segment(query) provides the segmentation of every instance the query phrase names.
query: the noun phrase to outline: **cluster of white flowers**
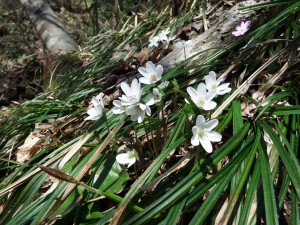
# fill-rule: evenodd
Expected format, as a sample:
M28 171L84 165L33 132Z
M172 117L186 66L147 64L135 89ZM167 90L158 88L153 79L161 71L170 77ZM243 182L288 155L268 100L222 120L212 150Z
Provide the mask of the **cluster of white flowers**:
M160 91L168 86L169 82L167 81L161 82L161 84L154 87L153 86L152 93L147 95L143 99L143 89L140 84L155 84L162 79L163 68L160 64L156 66L149 60L144 67L137 68L142 77L138 79L133 79L130 85L123 81L120 86L124 94L121 95L118 99L113 101L114 106L112 110L113 114L120 114L124 113L130 116L132 121L140 123L144 121L145 115L151 116L151 110L150 106L160 102L162 98ZM200 83L196 89L192 87L187 87L187 93L189 94L190 98L198 108L205 110L213 110L218 104L211 100L218 96L230 92L229 83L220 84L225 79L222 77L217 78L215 72L211 71L204 79L205 83ZM212 153L212 146L211 142L218 142L222 140L222 135L212 130L218 125L218 120L214 119L215 120L206 121L204 115L198 115L196 119L196 124L192 129L193 135L191 139L191 144L195 146L201 144L205 151ZM104 107L102 99L98 99L95 97L92 98L92 107L86 112L90 115L84 120L96 120L101 117ZM137 156L136 152L130 150L130 152L118 154L115 160L122 165L127 165L129 167L136 162Z
M204 77L205 83L199 83L197 90L192 87L188 87L187 91L190 96L192 100L198 108L205 110L210 110L214 109L217 105L217 103L211 100L219 95L223 95L231 91L231 88L229 88L229 83L220 84L225 79L222 77L216 78L216 73L211 70L208 75ZM217 142L221 141L222 137L218 132L212 131L218 124L218 120L214 119L206 122L203 115L198 115L196 122L196 126L192 127L193 136L191 140L192 145L198 146L200 143L206 152L211 153L212 151L212 146L211 142Z
M153 46L157 47L159 44L160 43L168 42L172 40L173 39L167 36L170 32L170 28L166 28L168 29L161 31L158 35L151 38L149 40L150 43L149 43L148 47L155 47Z
M121 100L114 100L113 103L114 107L112 112L116 114L125 113L131 116L131 120L140 123L144 120L146 114L151 117L151 110L149 106L153 105L161 101L162 96L158 89L159 88L163 89L168 86L169 81L162 82L157 88L153 88L153 94L149 94L146 98L145 104L141 102L141 98L143 93L143 89L141 87L141 83L146 84L154 84L161 80L163 71L163 67L160 65L155 66L151 61L146 62L146 67L142 67L138 68L139 73L143 76L139 80L135 79L132 82L130 88L127 83L123 82L121 84L121 88L125 94L118 98ZM133 152L129 152L123 153L117 155L116 159L119 164L128 165L128 167L135 163L137 154Z
M122 91L126 94L119 97L119 100L114 100L113 103L114 106L113 111L114 114L121 114L125 112L126 114L131 116L132 121L138 121L138 123L140 123L144 120L145 114L145 113L149 116L151 115L151 111L150 106L154 103L151 101L149 101L145 103L145 104L140 101L143 93L143 89L141 87L141 83L136 79L134 79L131 84L131 86L130 86L125 82L121 82L121 87Z
M119 96L119 100L114 100L113 103L114 106L113 111L114 114L120 114L125 112L126 114L131 116L131 120L140 123L144 120L146 114L151 117L151 110L149 106L153 105L161 100L161 95L158 89L156 88L153 89L153 94L148 95L144 103L141 99L143 93L143 89L141 87L141 83L146 84L153 84L161 80L162 75L163 71L163 67L160 65L156 66L150 61L146 63L146 67L141 67L138 69L139 73L143 76L139 80L135 79L132 82L130 87L126 82L121 82L121 88L125 94L120 97Z
M163 71L163 67L160 65L155 66L151 61L146 62L146 67L142 67L138 68L139 73L143 76L139 80L133 79L130 86L125 82L122 82L120 86L124 93L118 100L114 100L113 103L114 106L112 110L113 114L120 114L124 113L130 116L132 121L140 123L144 121L145 115L151 116L151 110L150 106L155 104L161 101L162 95L159 90L167 87L169 83L168 81L161 82L161 84L153 88L152 94L147 95L144 101L142 100L143 90L140 84L154 84L161 80ZM102 112L104 108L103 102L101 97L99 101L96 97L92 97L92 103L93 107L86 112L90 115L84 120L98 120L102 116ZM137 157L136 153L130 152L122 153L117 155L116 159L119 164L126 165L130 166L135 163ZM161 38L165 38L168 31L161 34Z
M124 113L132 118L130 119L139 123L144 121L145 115L151 116L151 106L157 103L161 102L162 96L161 91L169 85L169 81L162 82L157 86L152 88L152 93L147 95L142 100L143 94L143 89L140 84L152 85L161 80L163 72L163 67L160 65L155 66L151 61L148 61L145 67L138 68L138 72L143 76L139 80L133 79L130 86L125 82L122 82L120 86L124 94L116 100L112 101L114 106L112 110L113 114L120 114ZM218 104L212 100L220 95L223 95L231 91L230 84L228 83L220 84L224 81L224 77L220 77L217 79L216 73L212 71L204 78L205 83L200 83L196 89L192 87L187 87L187 93L189 94L190 98L198 108L206 111L214 109ZM192 128L193 135L191 139L191 144L194 146L201 144L205 151L211 153L213 149L212 142L220 142L222 138L221 134L213 130L218 125L219 121L216 119L206 121L205 117L202 115L198 115L196 119L196 124ZM92 107L86 112L89 116L84 119L86 120L98 120L102 116L104 108L102 97L92 97ZM116 161L122 165L127 165L128 168L135 163L138 157L137 153L134 150L116 155ZM157 47L161 43L165 43L175 39L168 36L170 32L170 28L167 29L162 31L156 36L149 39L149 47ZM235 36L240 36L246 33L249 29L251 21L242 21L232 33ZM192 44L191 40L186 41L182 40L174 44L176 49L184 49ZM190 103L186 98L186 103Z

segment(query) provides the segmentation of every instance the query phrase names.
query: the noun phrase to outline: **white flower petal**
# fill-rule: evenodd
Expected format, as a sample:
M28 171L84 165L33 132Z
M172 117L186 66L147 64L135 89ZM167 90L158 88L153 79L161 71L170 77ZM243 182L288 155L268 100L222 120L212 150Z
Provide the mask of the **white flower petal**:
M147 104L146 107L145 111L148 116L151 116L151 110L149 106Z
M115 107L111 110L113 110L113 114L120 114L124 112L125 112L125 110L121 108Z
M167 87L169 85L169 81L165 81L161 83L158 87L162 89Z
M131 119L133 122L137 121L140 115L138 114L133 114L132 116L131 114Z
M202 146L206 152L211 153L212 151L212 145L210 141L205 139L201 139L200 137L200 142Z
M92 99L92 103L95 108L99 107L97 106L100 105L101 105L100 101L98 101L98 99L94 97ZM104 104L102 104L102 105L103 105Z
M122 102L119 100L114 100L113 103L113 105L117 107L121 107L122 106Z
M145 78L150 79L150 77L147 69L143 67L139 67L138 70L139 73L145 77Z
M150 84L151 83L149 78L148 80L146 77L143 77L139 78L139 81L144 84Z
M217 105L217 103L213 101L208 101L210 102L206 102L203 107L203 109L207 111L210 110L214 109Z
M136 157L135 159L134 157L128 165L127 168L128 168L133 165L136 161Z
M199 136L196 134L194 134L191 139L191 144L194 146L198 146L199 144Z
M129 86L126 82L122 82L121 84L121 88L124 93L128 96L131 96L132 94L131 88Z
M198 98L198 94L196 90L194 88L190 87L188 87L187 90L188 94L190 95L192 99L197 99Z
M132 95L136 96L138 99L139 101L141 94L142 90L141 89L141 85L138 81L137 79L133 79L133 80L131 84L131 89Z
M139 104L140 109L143 111L147 110L146 109L146 105L143 104Z
M120 153L122 154L118 154L116 157L116 161L120 164L123 165L128 165L128 167L129 167L135 163L136 162L136 158L134 157L130 157L129 154L131 153Z
M204 128L205 124L205 119L203 115L198 115L196 121L196 127L203 128Z
M206 132L207 139L211 142L220 142L222 139L222 135L214 131L208 131L210 132Z
M211 87L215 84L213 79L209 76L206 76L204 77L207 90L211 90Z
M162 65L158 65L156 68L156 72L158 77L159 77L160 80L161 78L161 76L163 72L163 68Z
M146 69L148 72L149 74L150 72L150 75L156 74L156 69L154 64L150 61L149 60L146 64Z
M216 119L212 119L214 120L211 120L206 123L205 122L204 129L208 131L214 130L213 129L218 125L219 121Z
M129 115L133 115L138 114L139 110L139 106L135 105L134 106L130 106L130 107L126 109L126 114Z
M227 93L231 91L231 88L227 87L231 84L229 83L225 83L217 87L217 94L220 95L225 95L223 94Z
M216 83L219 85L223 80L224 82L225 77L224 79L224 76L220 76L216 81Z
M155 100L153 95L152 94L148 94L146 97L145 102L146 100L146 105L151 105L155 104Z
M99 114L95 108L91 108L87 110L87 113L91 116L95 116Z
M143 112L138 114L138 121L137 119L138 123L140 123L144 120L145 114L144 110Z
M204 94L206 100L209 101L210 101L216 96L217 92L215 91L208 91L208 92Z
M201 95L199 96L204 96L206 93L206 85L204 83L200 83L198 86L197 91L198 96Z

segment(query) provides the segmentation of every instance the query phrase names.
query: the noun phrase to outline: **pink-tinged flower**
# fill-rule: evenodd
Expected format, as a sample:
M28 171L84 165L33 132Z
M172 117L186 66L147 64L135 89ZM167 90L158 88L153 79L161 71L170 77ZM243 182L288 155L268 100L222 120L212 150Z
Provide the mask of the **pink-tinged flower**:
M193 134L191 141L191 145L197 146L201 144L205 151L209 153L213 152L212 151L212 146L211 142L217 142L221 141L222 137L222 135L217 132L213 131L212 131L218 124L218 120L216 119L211 120L206 122L204 116L200 115L199 114L196 120L196 126L193 126L192 130Z
M236 31L235 31L231 33L235 36L240 36L244 34L248 31L250 27L251 21L245 21L247 22L242 21L240 25L236 26Z

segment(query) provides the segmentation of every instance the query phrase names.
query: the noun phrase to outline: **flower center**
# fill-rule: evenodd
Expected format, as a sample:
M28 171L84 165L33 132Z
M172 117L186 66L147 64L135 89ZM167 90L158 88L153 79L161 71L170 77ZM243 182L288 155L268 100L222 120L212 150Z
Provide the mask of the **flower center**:
M135 108L136 108L137 113L139 113L143 112L143 111L138 104Z
M204 105L205 101L204 99L200 98L201 99L197 99L199 100L197 101L199 105Z
M199 130L198 133L199 136L203 137L205 135L205 131L203 130Z
M133 152L129 152L128 155L129 160L130 159L134 158L134 153Z
M211 88L212 90L216 91L217 90L217 86L216 85L212 85Z
M151 75L150 81L151 79L152 82L156 82L157 80L157 76L155 75Z

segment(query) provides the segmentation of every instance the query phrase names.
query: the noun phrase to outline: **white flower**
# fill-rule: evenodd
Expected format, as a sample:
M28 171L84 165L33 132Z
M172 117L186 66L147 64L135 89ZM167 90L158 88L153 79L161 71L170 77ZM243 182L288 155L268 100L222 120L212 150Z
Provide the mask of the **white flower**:
M125 94L118 98L121 100L114 100L113 103L114 106L113 111L114 114L120 114L126 111L126 109L130 106L135 104L139 102L143 91L143 89L141 89L141 83L138 82L137 79L134 79L131 84L131 86L129 86L126 82L122 82L121 84L121 88Z
M146 67L142 67L138 68L139 73L144 76L139 79L139 80L141 83L148 84L155 83L160 80L163 72L163 67L160 65L159 64L156 68L155 65L150 61L149 60L146 64Z
M127 165L127 169L128 168L136 162L136 153L133 151L128 151L130 152L118 154L116 157L116 161L120 164L123 165Z
M222 135L214 131L212 131L218 124L218 120L214 119L210 121L205 122L205 120L204 116L200 115L199 115L196 120L196 126L193 126L192 130L193 134L191 141L191 144L195 146L199 146L199 142L205 150L206 152L211 153L212 151L212 146L211 142L217 142L221 141L222 137Z
M129 106L126 110L126 114L131 116L131 120L135 122L136 120L139 124L140 123L144 120L145 116L145 112L148 116L151 116L151 110L149 106L153 104L153 101L150 101L145 104L141 103L139 103Z
M153 46L157 47L159 44L160 38L157 36L155 36L151 38L150 37L149 42L150 42L148 46L149 47L155 47Z
M247 22L242 21L240 25L236 26L236 31L235 31L231 33L235 36L240 36L244 34L248 31L250 27L251 21L245 21Z
M161 101L162 95L157 88L153 88L153 94L148 95L147 98L147 103L145 104L149 105L152 105L157 103Z
M217 105L217 103L213 101L210 101L214 98L215 94L214 92L208 92L207 93L205 84L201 83L200 83L196 91L194 88L190 87L187 88L187 91L190 96L192 100L198 108L202 108L205 110L210 110L216 107Z
M186 48L187 47L192 45L192 40L185 41L183 40L181 41L180 41L175 44L175 48L178 49Z
M221 85L220 84L224 79L224 77L218 77L220 78L216 79L216 74L214 71L210 71L208 75L204 77L207 90L210 91L214 92L217 95L223 95L231 91L231 88L229 88L230 83L225 83Z
M101 97L99 101L96 97L93 97L92 100L93 108L91 108L86 112L90 115L83 120L97 120L102 116L102 112L104 108L103 102Z
M169 39L167 36L170 32L170 28L166 28L168 29L161 31L159 35L157 36L159 39L159 41L164 42L162 41L167 41L168 43Z
M151 38L149 40L150 43L149 43L148 47L155 47L153 46L157 47L159 44L159 42L168 42L174 39L174 37L170 37L166 36L170 33L170 28L166 28L168 29L161 31L158 35Z
M157 88L153 88L153 94L154 102L156 103L161 101L162 95Z
M167 81L162 82L160 85L157 86L162 89L166 88L169 84L171 82Z

